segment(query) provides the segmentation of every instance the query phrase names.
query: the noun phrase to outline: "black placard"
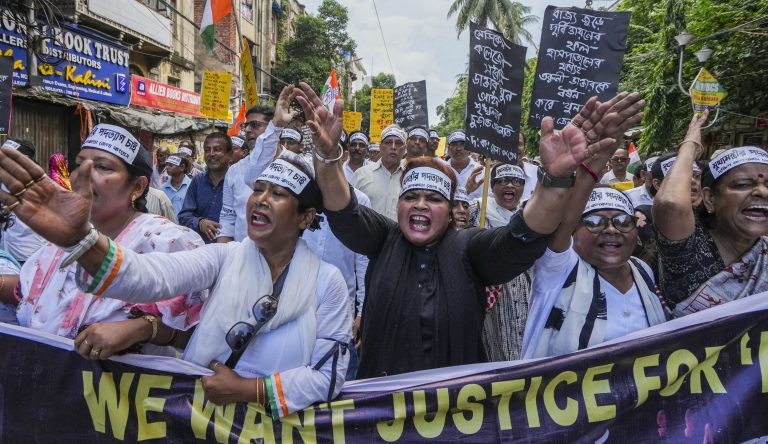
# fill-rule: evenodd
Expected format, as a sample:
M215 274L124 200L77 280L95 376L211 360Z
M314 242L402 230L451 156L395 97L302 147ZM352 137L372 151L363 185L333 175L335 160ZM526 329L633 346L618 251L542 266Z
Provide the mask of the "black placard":
M539 128L544 116L553 117L556 129L562 128L578 113L589 98L596 95L602 101L608 100L616 94L626 44L630 18L630 12L607 12L575 8L560 8L548 5L545 14L535 80L533 88L528 126Z
M504 38L500 33L477 26L473 23L470 27L470 60L467 99L466 129L467 149L507 163L516 163L520 121L526 48L512 43Z
M12 90L13 58L0 56L0 134L7 135L10 129L11 110Z
M397 86L394 90L394 123L405 129L410 129L417 126L428 127L428 114L426 88L426 80L416 82L412 82Z

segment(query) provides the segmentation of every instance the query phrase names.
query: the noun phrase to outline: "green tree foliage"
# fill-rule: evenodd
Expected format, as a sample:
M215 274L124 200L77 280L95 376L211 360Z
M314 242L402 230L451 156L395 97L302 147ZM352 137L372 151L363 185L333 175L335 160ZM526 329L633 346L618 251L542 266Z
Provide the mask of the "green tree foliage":
M530 34L524 27L538 22L538 17L530 14L531 8L510 0L454 0L447 14L448 18L456 13L456 28L459 36L467 28L472 20L480 26L485 28L489 27L489 21L495 29L504 34L506 38L519 45L524 41L536 46Z
M395 75L387 73L380 73L372 78L372 87L367 85L354 93L351 103L346 103L344 108L348 111L352 111L356 110L362 113L361 129L369 133L370 122L371 88L394 88L396 85Z
M464 129L466 115L467 99L468 79L466 75L460 75L458 78L456 88L453 95L447 99L442 105L438 105L436 109L437 113L440 118L440 123L433 128L442 136L447 136L450 132L460 129Z
M275 76L289 83L298 84L301 80L309 83L316 91L320 91L332 68L341 64L341 52L353 53L356 44L347 33L346 28L348 21L347 9L335 0L324 0L319 8L317 16L303 15L298 17L294 25L295 32L293 37L283 42L278 42L276 67L272 70ZM283 86L273 81L272 92L275 97Z
M722 104L719 118L711 130L734 127L735 121L742 119L742 115L754 116L759 112L768 110L768 78L765 74L768 62L768 0L745 0L725 2L720 0L622 0L618 9L632 11L627 53L621 75L621 89L641 91L648 102L643 123L646 128L642 135L639 146L641 152L662 151L681 141L691 116L691 99L682 93L677 86L679 50L674 37L686 28L700 39L693 40L685 50L685 62L683 70L683 87L689 87L700 67L693 53L706 44L715 51L705 66L720 82L729 94ZM764 18L738 30L727 30L761 18Z

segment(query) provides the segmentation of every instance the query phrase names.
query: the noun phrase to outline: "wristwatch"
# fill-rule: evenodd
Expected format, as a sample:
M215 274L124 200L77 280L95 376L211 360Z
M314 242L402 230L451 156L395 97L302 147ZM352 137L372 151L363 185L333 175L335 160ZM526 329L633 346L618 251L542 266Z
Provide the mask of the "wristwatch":
M575 181L575 173L573 173L567 177L558 177L552 176L548 173L539 165L537 176L539 181L544 187L563 188L570 188L574 185Z

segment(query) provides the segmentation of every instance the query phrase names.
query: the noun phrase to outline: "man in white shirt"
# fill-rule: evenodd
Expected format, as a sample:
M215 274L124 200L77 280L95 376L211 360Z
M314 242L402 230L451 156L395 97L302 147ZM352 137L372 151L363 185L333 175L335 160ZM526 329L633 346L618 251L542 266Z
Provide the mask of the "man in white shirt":
M382 131L382 141L380 145L382 155L379 161L362 167L354 173L350 182L354 187L368 196L371 202L371 208L383 215L395 221L397 220L397 203L401 186L401 179L403 171L402 160L405 149L406 133L398 125L390 125Z
M466 148L465 143L466 137L464 131L460 130L455 130L448 137L448 152L450 156L449 165L453 170L457 178L457 186L461 186L465 187L470 176L475 169L482 166L470 158L470 153ZM482 187L470 192L469 196L474 199L482 196ZM480 172L476 180L480 181L484 177ZM467 187L468 190L473 187Z
M642 168L641 176L643 177L644 183L639 186L626 191L626 193L635 208L645 205L653 205L653 197L656 191L653 187L652 180L651 169L653 165L658 158L658 156L646 160L640 168Z
M367 135L360 131L354 131L349 137L348 149L349 159L343 163L343 171L348 182L350 181L355 171L369 163L367 159L369 141Z
M429 141L429 134L425 127L418 126L411 129L408 133L408 138L406 142L406 161L413 158L427 155L427 148Z
M150 182L150 186L154 187L159 189L161 184L168 180L168 176L165 171L167 158L170 154L170 150L166 147L162 146L157 149L155 153L156 159L156 164L153 169L151 178Z
M381 157L380 144L378 143L370 143L368 147L368 159L370 163L377 162Z
M632 176L626 173L629 159L627 150L623 149L617 149L614 153L609 162L611 170L604 174L601 180L600 184L610 184L620 182L632 181Z
M429 142L427 147L427 151L426 155L430 157L437 157L436 151L439 147L440 137L437 131L433 130L429 130ZM464 186L461 183L460 186Z

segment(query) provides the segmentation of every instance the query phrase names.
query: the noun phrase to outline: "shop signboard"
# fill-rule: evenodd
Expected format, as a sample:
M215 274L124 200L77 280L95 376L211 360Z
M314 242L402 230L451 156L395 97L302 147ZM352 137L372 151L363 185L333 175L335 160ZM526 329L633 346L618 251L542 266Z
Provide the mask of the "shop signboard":
M136 75L131 75L131 104L144 106L194 116L200 116L199 110L200 104L200 94L178 88Z
M13 86L23 86L28 83L27 62L27 45L26 41L27 29L18 13L5 9L0 8L0 54L13 59Z

